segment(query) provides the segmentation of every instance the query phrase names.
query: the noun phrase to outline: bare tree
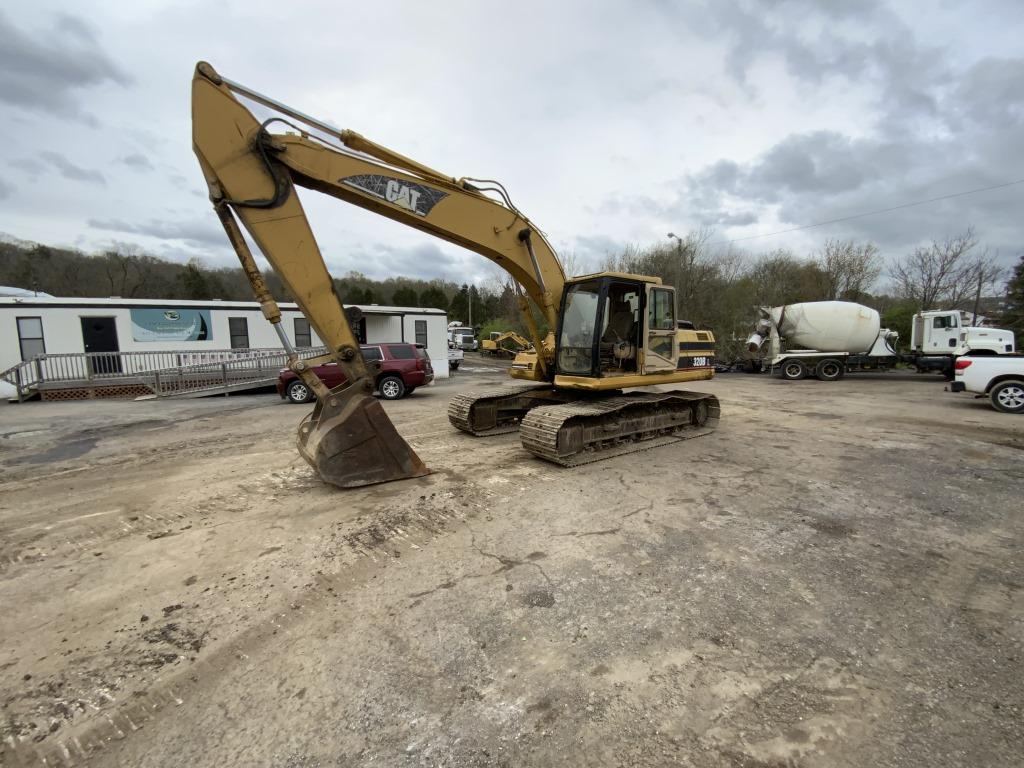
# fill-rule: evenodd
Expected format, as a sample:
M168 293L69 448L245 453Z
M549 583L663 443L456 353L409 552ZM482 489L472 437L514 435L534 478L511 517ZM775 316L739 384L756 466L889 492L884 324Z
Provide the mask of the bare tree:
M839 299L858 300L870 289L877 279L881 271L878 247L871 243L859 245L853 241L827 240L816 262L823 275L826 298L834 300Z
M140 253L133 247L119 246L115 249L106 251L98 257L109 286L109 295L130 298L152 293L156 283L156 270L160 265L160 261L150 256Z
M559 257L564 273L568 277L573 277L587 272L586 271L583 261L574 250L560 253Z
M1006 277L1006 271L996 263L987 248L982 254L970 260L963 266L961 275L952 288L946 301L951 308L965 309L972 308L975 319L978 313L981 298L986 292L996 290Z
M971 260L969 255L978 243L973 228L969 227L965 232L939 241L933 241L931 246L916 248L912 254L896 260L890 269L890 275L895 282L900 295L912 301L922 310L937 308L940 302L958 303L968 293L976 280L979 260Z

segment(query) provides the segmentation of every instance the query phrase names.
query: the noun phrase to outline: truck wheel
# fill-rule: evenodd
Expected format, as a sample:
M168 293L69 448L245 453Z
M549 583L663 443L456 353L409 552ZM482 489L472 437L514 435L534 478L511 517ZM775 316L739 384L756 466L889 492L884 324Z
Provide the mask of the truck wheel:
M306 403L314 399L313 393L305 383L300 380L295 380L287 387L287 397L290 402L297 404L301 404Z
M1007 413L1024 413L1024 381L1009 380L1001 382L992 388L990 392L990 401L996 410Z
M822 381L835 381L843 377L845 372L843 364L840 360L832 359L824 359L819 362L815 369L815 374L818 379Z
M457 371L459 367L459 362L451 362L449 365L450 369L453 370Z
M396 400L401 398L405 393L405 385L401 378L394 376L385 376L379 381L378 386L379 391L382 398L388 400Z
M808 373L808 368L801 360L788 360L783 363L781 370L783 379L792 381L801 380L807 377Z

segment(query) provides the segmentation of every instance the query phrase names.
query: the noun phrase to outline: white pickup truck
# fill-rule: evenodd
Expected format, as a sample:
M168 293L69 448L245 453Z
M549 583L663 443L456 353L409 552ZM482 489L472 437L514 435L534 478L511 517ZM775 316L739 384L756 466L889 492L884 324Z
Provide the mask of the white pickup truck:
M448 355L448 361L449 369L454 371L458 369L464 358L464 354L463 350L457 347L453 342L449 342Z
M992 405L996 410L1007 413L1024 413L1024 355L1000 355L996 356L965 356L957 358L954 364L954 379L949 389L954 392L971 392L978 396L988 396Z

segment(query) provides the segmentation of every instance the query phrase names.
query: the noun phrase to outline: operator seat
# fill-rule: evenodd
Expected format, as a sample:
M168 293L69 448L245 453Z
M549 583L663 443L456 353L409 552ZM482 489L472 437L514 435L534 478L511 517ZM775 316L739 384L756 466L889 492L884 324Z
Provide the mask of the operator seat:
M609 321L602 338L603 346L610 347L610 355L615 367L627 370L635 370L637 353L637 321L629 302L618 302L610 312Z
M635 342L636 332L636 320L633 312L628 303L624 303L615 308L610 317L609 322L604 334L603 340L609 342L628 341Z

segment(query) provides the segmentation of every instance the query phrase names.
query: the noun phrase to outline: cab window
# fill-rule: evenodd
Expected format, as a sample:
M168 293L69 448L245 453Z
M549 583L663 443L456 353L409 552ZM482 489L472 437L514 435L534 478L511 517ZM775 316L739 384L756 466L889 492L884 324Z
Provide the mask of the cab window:
M675 329L673 298L673 293L667 290L659 289L653 289L650 294L650 303L648 309L648 324L649 330L671 330Z
M569 374L590 374L593 368L593 350L595 327L599 304L600 285L597 281L574 284L570 286L563 301L563 308L561 320L561 331L558 347L558 371Z

